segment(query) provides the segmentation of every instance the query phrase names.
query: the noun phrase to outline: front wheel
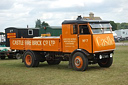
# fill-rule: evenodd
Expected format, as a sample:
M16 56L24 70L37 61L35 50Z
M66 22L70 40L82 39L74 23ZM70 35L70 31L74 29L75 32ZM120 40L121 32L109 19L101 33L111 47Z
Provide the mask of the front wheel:
M77 52L73 55L72 60L72 65L74 70L79 71L85 71L88 67L88 61L87 56L84 55L84 54L80 52Z
M113 61L113 57L109 57L109 58L100 59L98 62L99 66L102 67L110 67L112 65Z

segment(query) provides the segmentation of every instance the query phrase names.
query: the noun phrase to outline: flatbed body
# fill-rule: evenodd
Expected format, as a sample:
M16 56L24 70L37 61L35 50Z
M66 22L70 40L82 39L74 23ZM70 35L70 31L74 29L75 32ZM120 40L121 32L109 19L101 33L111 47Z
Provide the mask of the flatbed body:
M23 50L27 50L40 51L57 51L61 52L62 51L61 46L61 42L59 41L61 41L59 37L53 37L55 38L51 37L47 37L49 38L43 37L45 38L20 38L10 39L10 42L12 42L10 45L11 49Z
M96 34L98 35L93 35L93 43L91 43L92 40L90 35L86 36L82 35L80 35L79 42L81 41L81 43L79 45L79 48L77 48L78 46L76 43L77 43L78 40L75 38L74 37L70 38L62 38L62 36L54 37L40 37L38 38L39 37L33 38L11 38L10 41L11 42L10 45L11 49L16 50L25 50L42 51L46 51L59 52L70 53L74 51L76 49L85 49L90 53L94 53L110 51L114 50L115 46L114 39L113 40L113 35L111 34L104 34L104 36L101 34ZM89 39L82 39L86 37ZM76 47L75 45L76 44Z

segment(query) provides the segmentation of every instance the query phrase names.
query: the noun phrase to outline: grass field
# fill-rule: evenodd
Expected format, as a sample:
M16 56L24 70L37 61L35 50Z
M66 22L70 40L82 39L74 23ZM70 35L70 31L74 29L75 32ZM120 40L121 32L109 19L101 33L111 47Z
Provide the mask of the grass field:
M123 40L125 41L115 42L118 43L128 43L128 40Z
M48 65L46 62L42 63L40 63L40 66L36 68L27 68L22 62L21 64L21 60L0 60L0 85L127 85L128 83L128 46L117 46L116 49L114 56L114 60L113 65L109 68L100 68L97 64L95 65L89 65L88 70L83 72L75 71L73 70L68 68L68 62L62 62L58 65L52 66Z

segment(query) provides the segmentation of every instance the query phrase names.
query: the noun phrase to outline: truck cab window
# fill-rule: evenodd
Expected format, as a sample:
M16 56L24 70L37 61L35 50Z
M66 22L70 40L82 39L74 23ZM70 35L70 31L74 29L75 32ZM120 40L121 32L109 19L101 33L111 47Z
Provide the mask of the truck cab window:
M73 34L77 34L78 32L78 30L77 25L73 25Z
M79 26L80 34L90 34L89 30L87 25L81 25Z

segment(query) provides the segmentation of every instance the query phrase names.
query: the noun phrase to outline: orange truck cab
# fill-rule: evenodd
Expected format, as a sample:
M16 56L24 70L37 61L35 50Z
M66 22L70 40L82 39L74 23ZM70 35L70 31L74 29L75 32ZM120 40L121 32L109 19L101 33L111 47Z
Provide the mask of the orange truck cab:
M115 43L112 32L110 23L109 21L97 20L66 20L62 22L62 35L61 35L57 37L53 36L45 37L25 38L11 38L10 41L10 48L13 50L17 50L19 54L23 55L22 56L22 60L28 68L29 67L36 67L40 64L38 63L41 62L48 61L46 62L50 65L54 65L58 64L62 61L69 61L69 66L75 70L80 71L84 71L88 68L88 64L94 64L98 63L100 67L109 67L111 66L113 61L113 57L112 55L114 52L115 47Z

